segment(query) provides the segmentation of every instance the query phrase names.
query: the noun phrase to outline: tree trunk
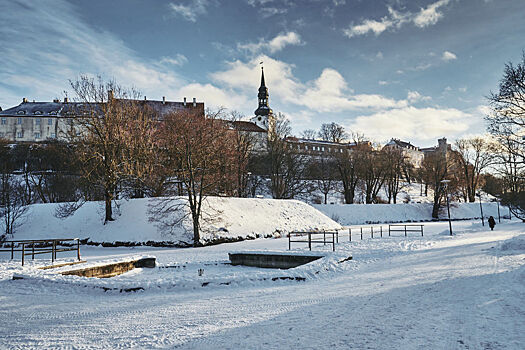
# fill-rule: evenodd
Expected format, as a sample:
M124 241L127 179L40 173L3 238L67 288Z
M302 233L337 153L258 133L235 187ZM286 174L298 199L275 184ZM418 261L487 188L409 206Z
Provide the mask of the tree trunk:
M440 206L439 199L438 201L434 201L433 205L432 214L432 218L438 219L439 217L439 212Z
M109 221L114 221L114 219L112 217L112 199L113 197L111 191L106 190L105 193L104 198L105 196L105 223Z
M194 239L193 237L194 242L193 246L196 247L200 246L200 239L199 222L199 218L197 214L196 213L192 213L193 225L193 229Z

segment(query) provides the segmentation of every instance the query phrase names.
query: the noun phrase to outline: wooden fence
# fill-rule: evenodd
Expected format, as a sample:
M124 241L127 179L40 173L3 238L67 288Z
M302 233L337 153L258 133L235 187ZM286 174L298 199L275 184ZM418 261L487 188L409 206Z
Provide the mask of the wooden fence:
M78 260L80 261L80 242L78 238L72 239L54 239L32 240L25 240L7 241L3 243L4 247L0 252L11 252L11 259L14 259L15 252L21 252L22 267L25 261L25 256L30 256L33 261L36 255L41 254L51 253L52 262L56 261L57 252L76 251ZM71 243L64 243L66 242L73 242Z

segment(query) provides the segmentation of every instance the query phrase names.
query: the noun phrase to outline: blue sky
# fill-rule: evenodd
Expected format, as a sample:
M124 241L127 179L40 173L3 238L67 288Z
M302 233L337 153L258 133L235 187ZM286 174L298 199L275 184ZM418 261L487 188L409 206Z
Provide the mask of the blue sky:
M43 101L63 96L69 81L82 73L114 78L123 85L136 87L151 99L181 100L195 97L210 107L224 106L250 117L257 106L256 96L260 73L259 62L264 62L271 108L290 117L295 134L307 128L318 129L322 123L334 121L381 143L395 136L421 146L432 146L439 137L457 138L484 132L483 116L486 111L486 95L497 87L505 62L518 61L525 46L525 0L390 0L386 1L346 0L172 0L84 1L44 0L38 1L0 0L0 106L4 109L18 104L23 97Z

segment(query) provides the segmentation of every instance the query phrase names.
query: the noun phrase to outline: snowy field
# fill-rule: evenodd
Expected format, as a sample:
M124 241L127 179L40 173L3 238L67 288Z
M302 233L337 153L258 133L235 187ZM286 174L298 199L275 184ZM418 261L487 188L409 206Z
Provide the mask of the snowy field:
M378 238L347 242L348 236L342 235L335 254L321 244L313 249L327 255L324 259L290 270L273 270L225 265L229 252L251 250L286 251L288 242L286 238L254 240L193 249L127 248L82 247L81 252L91 265L104 261L116 261L138 256L157 256L158 267L154 269L137 269L112 279L91 279L45 273L33 267L47 262L40 259L22 269L19 261L8 261L6 255L0 256L0 348L40 349L45 348L144 348L221 349L315 349L323 348L356 349L523 349L525 340L525 224L516 221L498 224L493 232L476 221L453 221L455 236L448 236L448 222L425 223L425 236ZM143 287L139 292L122 293L117 290L104 291L100 288ZM280 277L304 277L305 281L277 279ZM295 251L304 252L304 245L295 245ZM12 280L13 275L24 276L23 280ZM204 274L199 277L197 269L204 269ZM340 262L351 255L353 260Z

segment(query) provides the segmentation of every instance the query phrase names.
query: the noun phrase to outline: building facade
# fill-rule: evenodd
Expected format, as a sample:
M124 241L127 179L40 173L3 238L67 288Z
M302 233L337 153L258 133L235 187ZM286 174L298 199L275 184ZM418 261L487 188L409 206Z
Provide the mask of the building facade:
M75 121L80 115L85 104L80 102L71 102L65 97L63 101L57 100L50 102L29 102L25 97L20 105L1 111L0 112L0 138L6 139L13 142L44 142L50 140L65 140L67 131L76 124ZM143 100L137 100L137 103L144 104L158 112L159 116L165 115L171 112L187 110L204 115L204 103L196 102L195 97L192 102L187 102L185 97L183 102L178 102L166 101L164 97L162 101L150 100L145 99Z

